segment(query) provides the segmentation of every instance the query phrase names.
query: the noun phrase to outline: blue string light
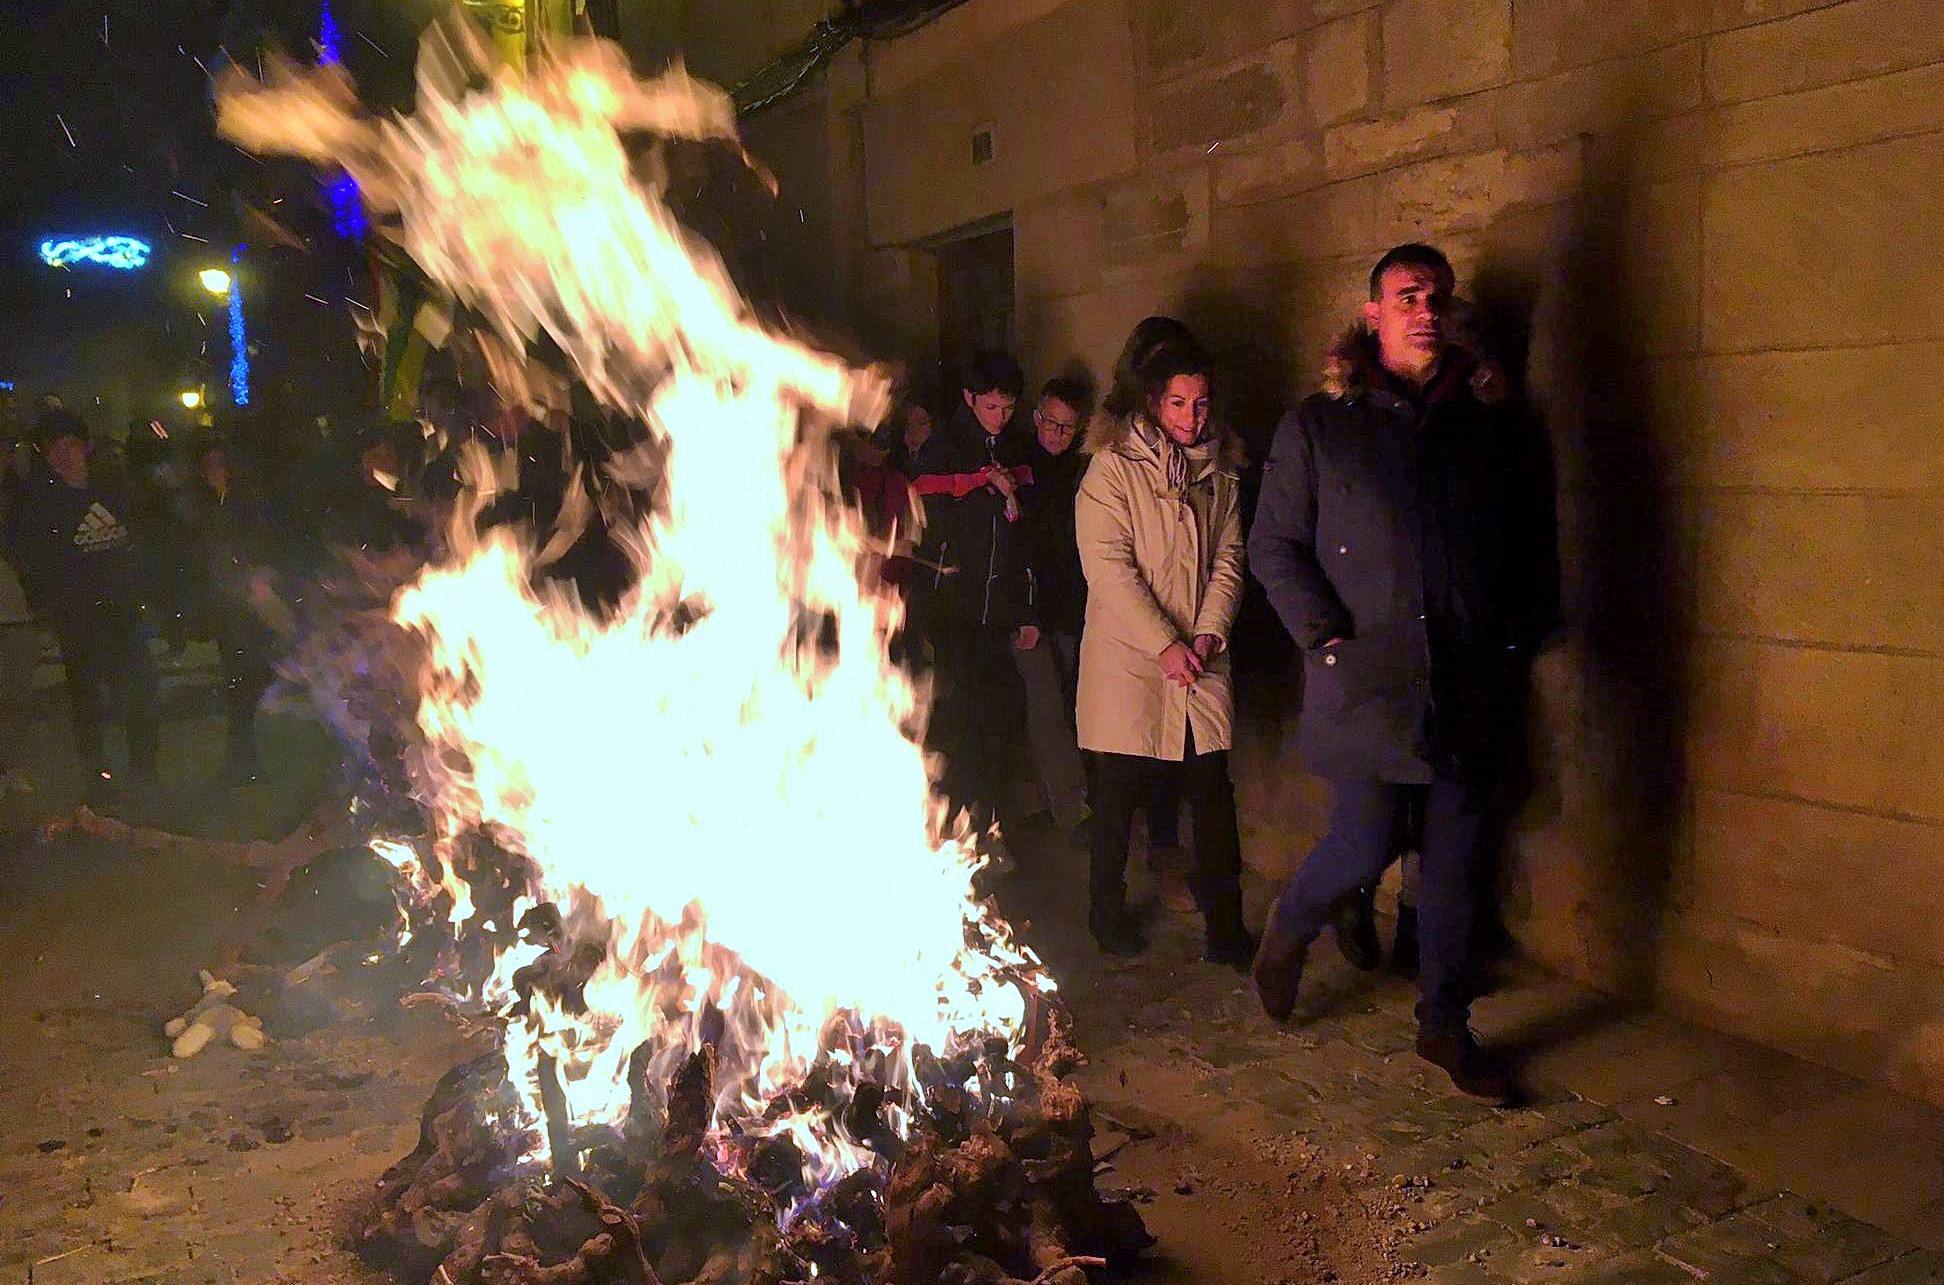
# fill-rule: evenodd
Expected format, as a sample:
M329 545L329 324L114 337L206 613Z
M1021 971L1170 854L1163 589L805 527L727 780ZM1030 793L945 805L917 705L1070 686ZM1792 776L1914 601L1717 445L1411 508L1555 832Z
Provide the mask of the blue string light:
M248 406L250 401L250 366L242 300L241 275L240 271L233 273L228 302L228 328L231 347L230 384L233 403L239 407ZM239 244L232 253L232 265L239 265L247 245Z
M361 240L368 232L368 223L357 184L349 174L341 172L326 184L325 194L332 213L333 230L341 239ZM319 66L338 65L342 60L342 35L329 0L324 0L321 8L317 40Z
M65 267L88 263L118 270L136 270L147 266L151 253L150 244L133 237L118 235L98 235L86 237L54 238L42 240L38 248L40 257L48 266Z
M329 0L324 0L321 9L317 42L319 50L319 66L330 66L342 61L342 38Z
M361 240L368 230L368 221L363 209L360 191L354 179L347 173L340 173L326 184L326 195L332 211L333 229L341 239Z

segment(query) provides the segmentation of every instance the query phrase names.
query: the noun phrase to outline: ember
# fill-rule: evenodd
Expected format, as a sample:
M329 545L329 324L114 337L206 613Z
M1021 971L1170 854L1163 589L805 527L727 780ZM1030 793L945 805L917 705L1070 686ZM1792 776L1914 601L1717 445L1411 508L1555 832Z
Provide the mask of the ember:
M1078 1061L1057 1020L1030 1065L1015 1064L997 1044L981 1056L929 1063L913 1128L900 1140L881 1117L884 1088L868 1080L844 1096L817 1070L778 1109L808 1112L873 1152L878 1161L813 1194L804 1188L801 1157L787 1136L732 1134L711 1144L716 1058L712 1044L689 1056L664 1087L646 1081L644 1058L634 1058L633 1100L625 1129L589 1128L560 1140L579 1160L578 1174L551 1185L517 1167L529 1142L508 1126L518 1106L500 1050L450 1071L425 1106L418 1148L385 1175L374 1215L357 1231L360 1251L422 1280L503 1283L606 1281L783 1282L810 1279L928 1285L932 1282L1084 1282L1084 1267L1128 1260L1152 1242L1133 1207L1097 1196L1087 1105L1063 1077ZM1010 1081L1016 1095L1002 1102L970 1087L979 1079Z
M597 614L536 575L578 532L474 533L462 503L446 555L395 595L391 617L417 644L415 729L404 760L427 824L372 842L409 882L404 933L448 944L438 979L452 999L496 1019L500 1047L448 1074L425 1107L419 1147L388 1174L359 1242L373 1257L437 1282L1084 1280L1084 1267L1135 1255L1149 1240L1133 1209L1097 1197L1086 1105L1063 1077L1077 1061L1043 968L974 889L974 849L936 800L921 751L919 694L887 657L898 608L867 587L877 548L837 488L829 431L883 414L886 384L755 325L713 253L686 234L630 162L622 132L727 142L736 136L728 99L676 72L642 84L612 47L585 42L522 76L491 67L458 25L422 53L416 114L384 121L363 115L340 68L326 66L261 87L232 72L221 90L221 127L241 143L343 165L404 251L492 329L500 392L540 394L558 378L503 355L550 339L597 398L649 430L643 449L602 465L617 488L652 479L653 512L622 527L640 579L613 610ZM470 469L475 509L497 482L478 456Z

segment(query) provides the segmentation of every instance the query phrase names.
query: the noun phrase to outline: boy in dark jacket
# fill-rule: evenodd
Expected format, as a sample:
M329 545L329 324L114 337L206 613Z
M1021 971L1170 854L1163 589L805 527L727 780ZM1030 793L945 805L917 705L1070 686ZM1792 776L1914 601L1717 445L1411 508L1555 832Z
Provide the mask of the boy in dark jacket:
M949 426L926 441L912 463L912 490L923 502L926 522L911 608L913 622L932 646L938 686L932 725L934 742L947 759L943 790L986 836L990 863L1002 874L1011 864L1003 843L991 836L1020 738L1022 707L1010 651L1038 646L1039 633L1033 600L1029 527L1024 522L1031 483L1030 440L1007 430L1025 382L1018 364L1006 353L977 353L965 372L962 408Z
M1054 821L1071 842L1084 846L1088 838L1086 781L1074 725L1074 699L1078 670L1078 650L1086 603L1086 583L1080 562L1075 529L1075 499L1088 461L1075 442L1087 419L1088 391L1073 379L1054 378L1043 387L1032 416L1034 435L1028 457L1034 481L1024 520L1029 529L1033 599L1040 634L1036 646L1013 651L1023 686L1035 770Z
M226 717L225 780L239 786L257 778L260 766L256 728L257 705L275 677L276 636L262 616L262 604L270 596L278 528L265 501L233 469L230 449L222 439L211 437L198 443L192 454L193 478L185 493L183 518L195 564L192 594L202 630L218 644Z
M91 476L89 429L82 419L53 408L40 416L35 437L50 474L29 485L23 497L19 528L19 554L24 585L31 603L56 635L66 673L76 751L85 770L93 774L92 793L98 797L110 791L113 778L103 755L103 691L112 688L123 704L128 744L128 776L138 783L154 781L157 753L156 677L139 601L142 579L138 533L131 531L128 500L121 490Z

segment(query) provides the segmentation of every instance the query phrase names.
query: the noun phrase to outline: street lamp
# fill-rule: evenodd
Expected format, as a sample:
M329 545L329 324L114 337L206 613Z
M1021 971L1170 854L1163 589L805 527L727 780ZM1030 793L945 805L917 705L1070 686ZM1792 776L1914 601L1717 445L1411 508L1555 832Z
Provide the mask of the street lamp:
M232 287L232 278L229 272L221 268L211 267L199 271L198 278L204 289L214 295L221 297L228 295Z
M203 393L198 389L185 389L179 395L179 400L185 409L196 410L203 404Z

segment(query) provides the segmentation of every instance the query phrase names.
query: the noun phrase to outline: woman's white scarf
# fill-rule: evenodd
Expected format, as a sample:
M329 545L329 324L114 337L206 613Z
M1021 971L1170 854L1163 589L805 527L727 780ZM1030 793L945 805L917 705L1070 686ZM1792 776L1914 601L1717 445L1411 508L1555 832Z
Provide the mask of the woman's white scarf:
M1187 447L1179 446L1168 433L1143 414L1137 414L1133 417L1133 430L1144 444L1155 453L1162 467L1168 490L1179 497L1191 481L1205 475L1214 459L1217 447L1214 433L1206 426L1199 441Z

